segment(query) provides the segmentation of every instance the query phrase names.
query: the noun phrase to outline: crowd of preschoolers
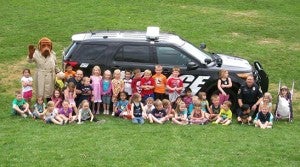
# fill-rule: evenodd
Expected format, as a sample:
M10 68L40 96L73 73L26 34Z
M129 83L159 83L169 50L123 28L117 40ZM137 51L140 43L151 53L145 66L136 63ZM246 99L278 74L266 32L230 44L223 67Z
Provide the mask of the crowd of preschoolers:
M105 70L101 76L101 70L99 66L95 66L90 77L83 77L83 73L81 70L73 71L72 66L68 65L64 73L58 73L56 79L55 90L51 99L44 99L44 97L35 97L35 104L31 101L33 92L32 85L33 81L29 69L23 70L23 75L21 79L22 85L22 91L16 91L12 106L12 113L24 117L30 116L36 119L44 120L45 123L52 123L62 125L73 123L81 124L85 121L103 123L105 120L97 120L95 115L104 114L130 120L134 123L141 124L145 122L162 124L169 120L175 124L183 125L192 124L203 125L209 123L227 125L232 124L232 113L231 109L232 104L229 100L228 90L233 86L227 70L220 70L220 74L217 86L220 93L212 95L209 103L205 92L200 92L194 96L190 88L184 88L183 81L179 78L180 68L174 66L171 76L168 78L162 73L163 69L161 65L155 65L155 73L153 76L151 70L145 70L142 75L140 68L133 71L126 70L122 78L122 72L118 69L114 70L112 74L110 70ZM245 124L254 125L263 129L272 127L273 114L272 113L272 97L270 93L265 92L259 104L258 111L254 116L249 105L243 104L237 114L237 121L241 124ZM287 96L287 88L283 87L280 92L281 96ZM103 109L103 113L99 111Z

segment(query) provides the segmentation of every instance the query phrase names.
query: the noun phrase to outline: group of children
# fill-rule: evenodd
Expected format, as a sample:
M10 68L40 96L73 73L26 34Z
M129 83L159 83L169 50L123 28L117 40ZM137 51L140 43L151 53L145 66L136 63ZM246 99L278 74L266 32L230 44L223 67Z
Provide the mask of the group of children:
M155 123L162 124L169 120L176 124L182 125L193 124L198 124L202 125L211 122L215 124L229 125L232 121L231 102L229 101L229 95L228 90L233 86L227 70L221 70L217 86L220 94L211 96L211 105L209 105L205 92L200 92L196 95L192 95L192 89L183 87L183 81L179 78L180 68L174 66L171 76L168 78L162 74L163 69L161 65L155 65L155 75L152 76L151 70L146 70L142 73L140 69L133 70L133 78L131 71L125 71L124 77L119 69L114 70L113 74L108 70L104 71L102 77L100 66L94 66L91 77L83 77L81 83L77 84L73 82L66 82L64 90L56 88L51 99L45 106L43 97L36 97L36 102L33 106L31 105L32 91L32 80L29 69L23 70L22 85L22 92L16 91L16 97L13 102L13 113L26 117L29 115L36 119L42 119L47 123L53 123L62 125L74 122L81 123L88 120L102 123L103 121L98 121L94 115L100 114L100 105L102 102L103 114L108 115L112 109L111 115L122 118L132 120L133 123L143 124L147 120L151 123ZM250 106L246 104L241 106L242 112L238 113L237 121L241 124L251 124L252 122L257 126L263 128L268 128L272 127L272 98L270 93L265 93L254 121L252 121ZM69 65L65 73L65 78L71 79L76 74Z

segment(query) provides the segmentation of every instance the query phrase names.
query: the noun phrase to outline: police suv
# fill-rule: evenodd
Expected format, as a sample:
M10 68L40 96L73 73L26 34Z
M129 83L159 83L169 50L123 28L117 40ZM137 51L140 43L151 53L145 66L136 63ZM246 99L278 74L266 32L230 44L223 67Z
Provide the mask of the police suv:
M205 43L199 49L176 35L165 33L160 33L158 27L148 27L146 31L99 31L76 34L72 36L72 43L63 53L63 66L70 65L75 69L82 69L87 77L91 74L92 68L96 65L100 66L102 70L108 69L112 71L115 69L120 69L122 70L140 68L141 70L150 69L154 72L154 67L157 63L163 66L163 72L166 76L170 75L174 66L180 67L181 71L180 77L183 81L185 87L190 87L195 94L202 90L207 93L209 98L213 94L218 92L217 85L218 76L220 69L225 69L229 71L229 76L232 80L233 86L230 93L231 101L236 102L237 100L236 96L238 89L248 74L254 74L257 84L260 85L263 92L268 91L268 77L259 62L255 61L252 67L247 60L237 57L220 54L208 53L204 51Z

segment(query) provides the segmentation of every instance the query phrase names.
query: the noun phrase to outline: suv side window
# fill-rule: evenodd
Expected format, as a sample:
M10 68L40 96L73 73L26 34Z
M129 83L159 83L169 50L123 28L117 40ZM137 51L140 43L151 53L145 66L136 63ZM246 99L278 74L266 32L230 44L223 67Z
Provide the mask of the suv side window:
M118 51L115 57L115 61L121 61L132 62L145 63L149 63L150 61L150 50L149 46L141 45L123 45Z
M106 45L92 44L83 44L76 50L75 50L71 58L72 60L80 62L89 63L94 64L97 59L99 60L103 59L105 55L105 51L107 47Z
M171 47L165 46L157 46L156 49L157 54L158 64L166 64L182 66L187 64L187 63L191 61L191 60L188 56L181 52Z

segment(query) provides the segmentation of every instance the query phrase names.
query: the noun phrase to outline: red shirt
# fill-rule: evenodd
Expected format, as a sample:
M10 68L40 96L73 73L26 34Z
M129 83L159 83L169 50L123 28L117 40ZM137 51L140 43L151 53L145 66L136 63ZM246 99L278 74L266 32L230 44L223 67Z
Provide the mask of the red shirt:
M183 82L180 78L176 78L170 77L167 81L167 85L172 88L176 88L183 87ZM169 93L173 93L175 91L169 90ZM180 94L182 92L180 91L176 91Z
M132 81L131 85L132 91L132 93L141 93L141 86L140 88L141 84L141 78L133 78Z
M145 90L147 89L142 89L141 94L141 96L149 95L154 93L154 89L155 83L154 79L151 77L147 79L144 77L141 79L141 86L153 86L153 88L151 89Z

